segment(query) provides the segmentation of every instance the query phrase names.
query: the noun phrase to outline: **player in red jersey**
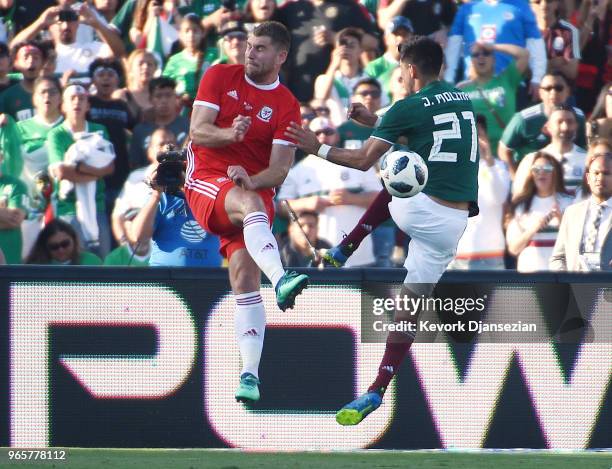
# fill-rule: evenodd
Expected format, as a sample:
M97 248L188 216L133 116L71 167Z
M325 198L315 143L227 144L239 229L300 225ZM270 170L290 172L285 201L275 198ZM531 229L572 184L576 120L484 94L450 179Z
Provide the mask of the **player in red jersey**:
M204 229L221 237L221 253L229 259L229 276L236 303L235 329L243 364L236 400L251 403L259 400L258 371L265 331L265 312L260 294L260 269L275 287L278 306L283 310L293 307L295 298L309 282L306 275L285 271L282 265L277 244L270 228L274 213L273 202L274 188L281 185L293 163L295 150L294 142L284 135L284 131L291 121L300 119L299 103L287 88L279 83L279 70L289 54L290 36L285 27L278 22L265 22L256 27L247 40L246 65L216 65L208 69L200 83L191 118L186 180L186 199L197 220Z

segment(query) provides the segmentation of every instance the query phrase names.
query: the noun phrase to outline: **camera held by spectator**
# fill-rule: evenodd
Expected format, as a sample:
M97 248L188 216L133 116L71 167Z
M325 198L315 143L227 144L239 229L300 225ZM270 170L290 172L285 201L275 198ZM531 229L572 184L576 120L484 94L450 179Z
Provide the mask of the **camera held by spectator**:
M168 145L166 151L160 152L157 156L158 165L155 176L151 184L155 187L162 188L164 192L173 195L180 193L185 181L186 157L185 152L181 150L176 150L173 145Z

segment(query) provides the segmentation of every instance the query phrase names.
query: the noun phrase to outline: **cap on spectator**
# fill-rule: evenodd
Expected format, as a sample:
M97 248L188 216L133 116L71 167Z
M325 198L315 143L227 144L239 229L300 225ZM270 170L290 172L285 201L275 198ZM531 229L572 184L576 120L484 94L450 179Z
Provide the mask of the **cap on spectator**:
M403 16L396 16L386 25L385 32L387 34L391 34L396 32L400 29L404 29L410 33L414 33L414 29L411 20Z
M219 34L224 37L230 35L238 33L242 33L243 35L247 34L246 30L242 22L234 20L232 20L225 23L220 30Z
M7 44L3 42L0 42L0 57L5 57L10 55L9 52L9 50Z
M63 99L65 99L71 97L75 95L84 95L88 96L89 94L85 87L82 86L82 85L74 84L66 87L63 93Z
M316 117L310 123L309 127L311 131L316 133L320 131L330 129L335 131L335 127L328 118L320 117Z

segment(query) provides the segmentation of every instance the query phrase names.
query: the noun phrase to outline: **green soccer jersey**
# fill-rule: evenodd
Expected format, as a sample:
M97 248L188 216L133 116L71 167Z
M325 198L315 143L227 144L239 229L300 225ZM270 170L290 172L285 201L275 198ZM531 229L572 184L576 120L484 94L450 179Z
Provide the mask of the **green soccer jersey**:
M48 133L46 145L48 152L50 165L63 162L65 153L75 141L72 132L67 126L65 121ZM76 215L76 199L75 192L71 191L64 199L58 199L59 185L55 180L53 198L56 203L56 216L72 215ZM100 214L105 210L105 202L104 197L105 187L103 178L99 178L96 182L96 208ZM105 126L96 123L86 122L86 132L93 133L100 133L106 140L110 140Z
M3 156L3 163L0 165L2 174L9 175L17 178L21 177L24 164L21 152L21 145L20 136L16 121L10 116L6 116L7 120L6 124L0 128L0 150Z
M54 123L48 124L42 120L38 115L34 117L17 123L17 127L19 132L21 145L21 152L24 162L24 166L21 178L32 188L34 184L34 176L39 172L47 169L49 162L47 150L45 143L49 132L63 122L63 117L58 118Z
M548 119L544 111L543 104L537 104L521 111L514 115L505 129L500 140L505 146L514 151L514 160L519 163L525 155L539 150L551 142L549 134L544 127ZM576 137L575 144L586 149L585 120L584 113L578 108L574 107L578 123L578 129Z
M198 57L190 54L185 50L170 57L163 71L163 75L174 79L177 82L176 91L178 95L188 94L190 98L195 99L200 79L206 69L210 65L204 60L202 60L202 66L198 71Z
M0 94L0 111L8 114L13 117L16 121L20 121L28 119L34 116L34 110L32 102L32 95L24 89L21 83L17 83L4 91Z
M17 178L6 175L0 175L0 208L16 209L20 209L27 213L26 207L28 206L27 191L25 184ZM22 247L22 237L21 228L4 229L0 227L0 246L8 264L20 264L22 261L21 257Z
M134 267L149 266L149 255L143 256L135 255L133 250L126 244L116 248L107 255L104 261L104 266L129 266Z
M509 123L516 110L516 93L522 78L522 76L516 67L515 63L511 62L509 66L500 74L495 76L484 85L480 85L472 81L462 83L457 86L468 95L472 101L475 113L484 115L487 125L487 132L493 152L496 154L499 141L506 125Z
M367 75L378 80L381 85L383 92L387 94L390 101L392 98L390 90L390 81L392 73L399 65L399 62L395 60L387 54L384 55L370 62L364 70Z
M393 104L383 117L380 126L374 130L372 137L394 144L401 137L407 138L409 148L423 157L427 164L429 176L423 192L447 201L464 202L477 202L477 182L479 154L475 117L472 104L467 95L446 82L434 81L423 88L418 92Z
M373 129L357 124L354 121L350 120L340 125L337 130L340 138L338 145L340 147L350 149L357 149L362 147L365 141L369 138L372 133Z

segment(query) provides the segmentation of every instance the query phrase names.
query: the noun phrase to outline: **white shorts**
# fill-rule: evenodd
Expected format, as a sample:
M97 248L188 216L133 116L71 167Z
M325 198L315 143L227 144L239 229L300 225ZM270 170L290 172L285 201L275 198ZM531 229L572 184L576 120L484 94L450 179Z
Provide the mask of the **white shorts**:
M466 228L468 216L468 211L447 207L436 202L422 192L410 198L393 198L389 205L389 209L392 217L400 229L411 237L407 257L404 265L407 271L404 284L430 284L431 290L439 280L450 262L454 259L458 243ZM427 287L421 286L416 293L429 294Z

